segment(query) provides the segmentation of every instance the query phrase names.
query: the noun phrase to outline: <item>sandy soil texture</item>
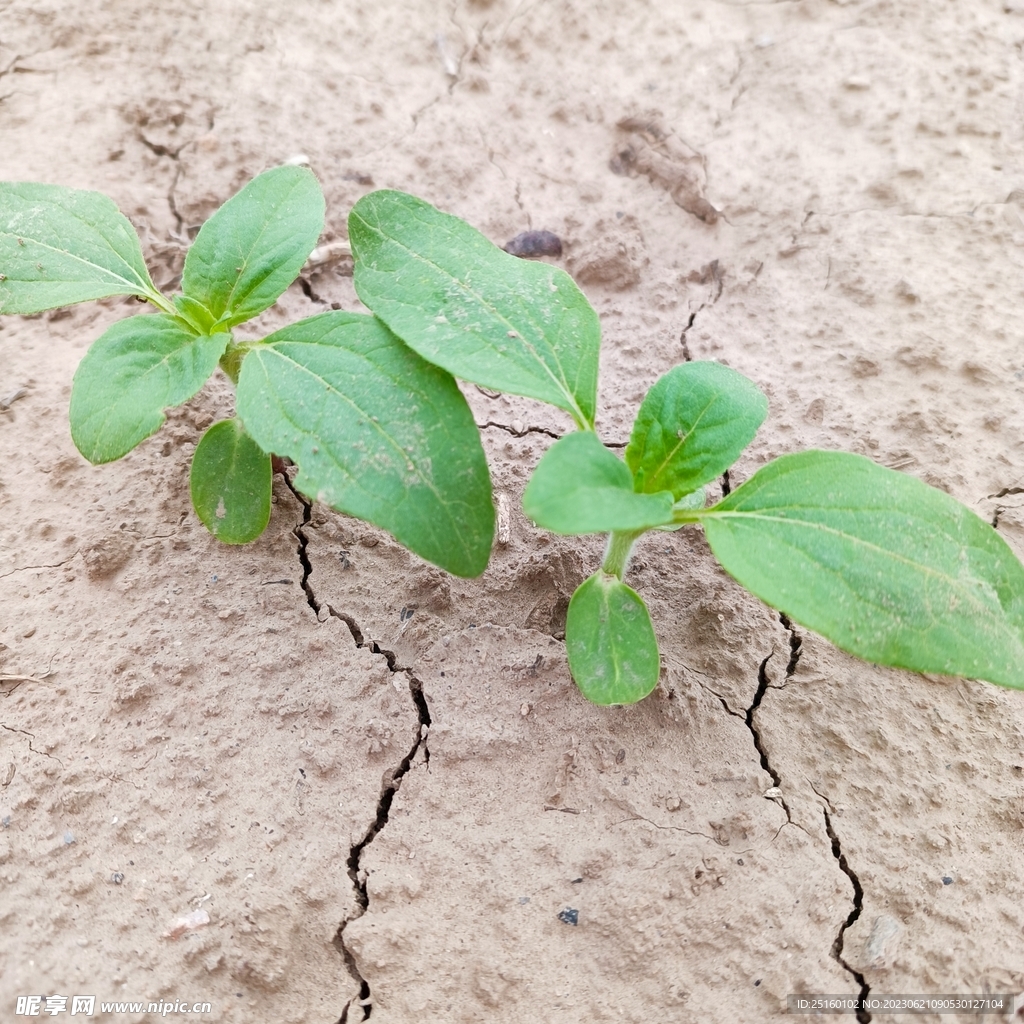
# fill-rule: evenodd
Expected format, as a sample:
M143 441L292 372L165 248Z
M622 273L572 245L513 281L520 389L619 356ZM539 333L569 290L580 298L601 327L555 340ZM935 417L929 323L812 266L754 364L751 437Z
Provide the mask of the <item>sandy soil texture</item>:
M215 380L124 461L93 468L73 448L66 418L72 374L91 340L137 306L119 299L0 323L0 1016L13 1021L17 995L92 994L99 1000L211 1002L210 1022L409 1024L782 1021L788 993L1024 993L1024 695L984 684L878 669L849 658L748 596L718 569L698 532L649 536L639 547L629 579L648 598L665 660L661 687L638 707L599 710L582 700L568 676L562 635L567 598L600 559L600 539L571 542L535 531L518 507L529 471L568 422L540 404L465 388L483 435L509 531L480 580L456 580L408 555L382 532L298 498L278 475L270 530L246 548L218 546L196 520L188 501L188 461L203 427L232 408L227 380ZM349 207L372 188L402 188L470 221L500 245L527 228L556 232L569 270L599 310L603 328L599 431L623 442L642 394L661 373L686 358L719 360L750 376L770 397L770 418L731 475L735 484L773 456L811 446L856 451L942 488L990 520L1024 556L1024 5L1013 0L622 0L298 0L293 5L0 0L0 178L46 181L109 193L137 227L156 283L173 289L188 242L206 216L258 171L306 158L328 197L326 241L344 241ZM265 330L336 304L359 309L345 260L309 273L253 329ZM154 1021L146 1011L99 1011L96 1021ZM937 1022L979 1018L895 1015L874 1020Z

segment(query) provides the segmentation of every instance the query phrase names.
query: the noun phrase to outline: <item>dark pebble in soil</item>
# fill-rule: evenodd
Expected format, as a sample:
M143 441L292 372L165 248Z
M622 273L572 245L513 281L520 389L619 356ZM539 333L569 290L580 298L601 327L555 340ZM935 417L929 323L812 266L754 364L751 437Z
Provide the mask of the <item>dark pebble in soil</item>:
M577 909L573 908L567 908L559 912L558 917L559 920L566 924L577 926L579 918L579 913Z
M552 232L543 230L523 232L516 236L504 246L505 251L515 256L526 258L542 256L561 257L563 251L561 239Z

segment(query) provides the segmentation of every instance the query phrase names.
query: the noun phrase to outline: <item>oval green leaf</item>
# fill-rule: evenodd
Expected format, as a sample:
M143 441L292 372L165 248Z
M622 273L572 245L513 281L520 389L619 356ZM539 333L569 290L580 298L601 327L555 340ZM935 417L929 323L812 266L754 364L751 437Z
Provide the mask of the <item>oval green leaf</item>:
M195 395L214 371L229 339L225 333L212 337L197 336L187 331L175 317L164 314L134 316L115 323L92 345L74 375L69 413L72 437L81 454L96 465L118 459L159 429L165 420L164 410L178 405Z
M632 476L624 463L600 442L592 431L580 431L563 436L550 447L538 464L524 493L523 508L526 515L538 525L555 533L570 535L618 531L642 530L670 523L673 517L671 493L641 494L634 492Z
M190 492L195 511L208 530L220 541L230 544L246 544L261 535L269 522L271 512L272 480L272 461L248 435L239 419L234 418L215 423L207 429L195 450L190 473Z
M980 679L1024 689L1024 567L992 526L947 495L918 480L849 453L809 451L773 460L715 507L695 516L704 526L711 549L726 570L755 595L852 654L883 665Z
M459 576L478 576L487 565L493 536L494 514L488 470L476 426L467 403L450 375L419 358L374 317L331 311L302 321L268 337L244 356L238 383L237 410L248 431L263 449L290 458L299 466L295 487L311 497L388 530L398 541L424 558Z
M661 377L648 392L637 415L625 454L625 460L633 474L637 491L653 493L669 489L676 500L718 477L732 465L757 432L767 413L767 399L750 380L733 370L714 362L689 362L677 366Z
M136 231L109 197L96 192L28 182L0 182L0 314L29 314L74 303L121 294L160 298L147 271Z
M362 197L349 214L349 236L355 261L354 284L360 299L411 347L428 360L460 378L498 390L543 400L569 412L580 427L592 427L595 415L600 325L596 314L572 279L558 267L511 257L463 221L405 193L383 190Z
M271 306L295 279L318 239L323 227L325 204L318 181L309 168L294 166L273 168L257 176L210 217L200 230L186 256L182 278L183 294L201 305L225 328L244 322Z
M578 586L569 604L566 623L566 643L569 666L577 686L588 700L599 705L621 705L634 703L646 697L657 685L660 672L659 650L648 610L639 595L612 575L600 571Z

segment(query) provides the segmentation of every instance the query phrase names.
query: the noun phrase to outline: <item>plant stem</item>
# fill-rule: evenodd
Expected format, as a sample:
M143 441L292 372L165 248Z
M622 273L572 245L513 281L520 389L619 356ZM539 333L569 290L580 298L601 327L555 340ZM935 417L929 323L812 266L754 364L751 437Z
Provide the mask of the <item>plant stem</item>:
M175 317L179 316L178 310L174 306L165 296L158 292L148 292L140 296L165 313Z
M231 341L219 362L220 367L237 387L242 360L248 349Z
M613 575L621 581L627 565L632 548L635 542L645 531L615 531L610 534L602 567L603 572Z

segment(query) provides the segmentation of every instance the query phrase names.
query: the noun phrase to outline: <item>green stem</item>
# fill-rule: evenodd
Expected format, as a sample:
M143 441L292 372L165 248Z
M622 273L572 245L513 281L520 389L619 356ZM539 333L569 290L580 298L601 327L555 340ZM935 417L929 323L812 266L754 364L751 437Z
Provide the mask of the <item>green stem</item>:
M163 312L176 317L179 315L178 311L169 300L159 292L146 292L142 297L155 306Z
M615 531L610 534L602 567L603 572L613 575L621 581L627 565L632 548L635 542L645 531Z
M237 387L242 361L248 351L247 347L230 342L226 350L219 361L220 367Z

